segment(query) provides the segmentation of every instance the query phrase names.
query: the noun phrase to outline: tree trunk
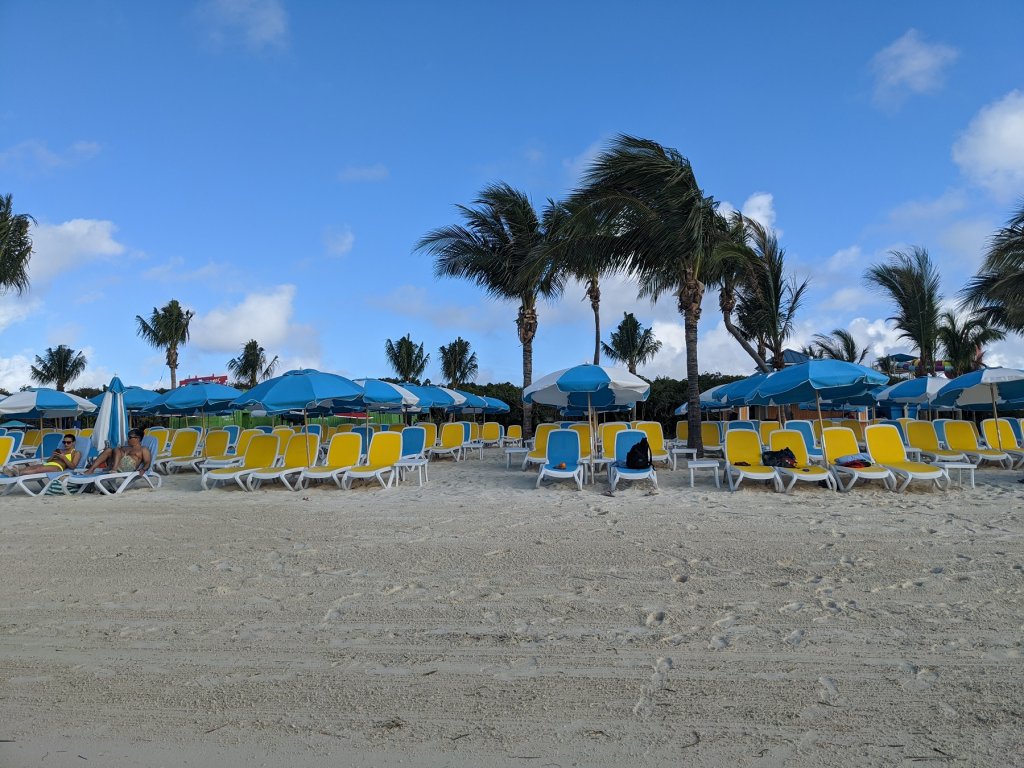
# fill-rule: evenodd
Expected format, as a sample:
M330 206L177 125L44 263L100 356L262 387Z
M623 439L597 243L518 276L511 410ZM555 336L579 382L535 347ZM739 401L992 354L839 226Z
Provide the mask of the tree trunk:
M701 313L701 304L704 292L704 285L693 276L692 272L687 275L679 294L679 309L684 318L686 351L688 408L687 418L688 424L688 447L697 449L697 457L703 457L703 450L701 430L701 413L699 397L699 373L697 349L698 326Z
M601 295L599 283L597 278L591 278L588 284L587 292L594 315L595 331L594 365L600 365L601 341L600 312L600 303Z
M177 345L173 345L168 347L166 355L166 360L170 373L170 379L171 389L175 389L177 385L176 374L178 359Z
M525 302L521 304L517 320L517 328L522 346L523 376L523 391L532 383L532 342L535 337L538 325L537 313L533 302ZM524 440L528 440L532 435L532 404L523 402L523 420L522 424Z
M719 303L726 329L738 342L755 363L760 371L766 373L771 370L765 360L758 353L733 323L732 316L736 302L735 295L729 286L722 286L719 297Z

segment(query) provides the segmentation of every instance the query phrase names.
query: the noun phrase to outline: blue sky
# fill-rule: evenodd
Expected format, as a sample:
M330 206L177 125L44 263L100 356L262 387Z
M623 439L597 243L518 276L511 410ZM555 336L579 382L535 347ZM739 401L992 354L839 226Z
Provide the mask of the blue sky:
M246 340L256 338L287 367L312 366L353 376L387 376L383 342L410 333L432 353L427 375L439 379L439 347L462 335L479 355L480 381L522 381L515 306L492 301L467 282L433 279L431 260L412 247L427 230L459 221L453 204L470 202L487 183L503 180L527 192L538 207L573 190L586 163L619 132L654 139L687 155L705 192L777 229L794 272L813 281L792 347L839 326L848 328L877 354L908 349L884 320L892 312L862 281L863 270L894 248L925 246L942 269L944 291L951 300L981 260L987 238L1007 220L1024 193L1024 5L1014 0L971 7L962 2L737 4L566 2L423 2L331 3L252 0L152 3L9 0L0 5L0 60L8 76L0 118L0 194L12 193L15 210L35 216L31 291L0 297L0 387L28 384L28 366L46 347L64 343L85 351L91 365L77 385L105 383L115 371L129 384L168 385L163 355L136 338L134 318L175 297L197 313L178 375L221 373ZM536 376L592 356L592 318L578 285L542 308L533 357ZM604 339L626 311L633 311L665 344L644 375L685 375L681 320L669 298L652 307L623 279L604 285ZM708 293L701 326L700 369L745 374L752 366L722 326L715 293ZM1024 340L1016 336L993 348L988 361L1024 367Z

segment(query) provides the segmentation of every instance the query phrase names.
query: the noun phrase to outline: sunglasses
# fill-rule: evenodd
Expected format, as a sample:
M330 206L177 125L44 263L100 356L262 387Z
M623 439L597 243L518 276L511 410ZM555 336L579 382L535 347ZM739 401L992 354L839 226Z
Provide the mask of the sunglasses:
M65 444L71 444L75 442L74 440L62 440L62 443Z

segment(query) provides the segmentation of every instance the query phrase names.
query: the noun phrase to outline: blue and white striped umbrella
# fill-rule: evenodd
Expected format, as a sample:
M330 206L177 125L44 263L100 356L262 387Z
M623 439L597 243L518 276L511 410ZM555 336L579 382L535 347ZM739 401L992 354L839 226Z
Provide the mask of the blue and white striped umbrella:
M539 379L524 390L523 399L525 403L536 403L561 407L597 408L612 405L632 404L647 399L650 393L650 384L624 369L588 364L583 364L551 373Z
M493 414L508 413L510 409L509 405L502 400L488 396L474 396L479 398L485 403L481 406L465 404L456 408L459 412L467 414Z
M154 391L135 386L126 386L123 395L125 409L130 412L141 410L159 398L160 394ZM88 400L99 407L104 397L105 393L101 393Z
M704 391L700 393L699 397L700 407L701 411L714 410L724 410L730 408L731 406L716 399L716 394L730 384L721 384ZM686 415L688 412L688 403L684 403L674 410L674 415Z
M470 412L471 409L482 409L487 407L486 401L480 396L464 391L446 387L437 387L443 392L448 395L455 401L453 405L447 408L448 411L459 412Z
M378 379L365 378L353 380L355 384L363 388L364 392L353 404L357 405L361 404L370 410L387 409L393 409L400 410L404 408L416 407L420 405L420 398L414 393L400 385Z
M97 406L85 399L66 392L61 392L55 389L41 387L18 392L0 400L0 414L8 415L24 419L49 419L76 416L82 413L93 413Z
M817 403L826 400L842 400L860 395L874 387L888 383L888 376L867 367L843 361L830 359L813 359L804 363L791 366L766 376L753 392L749 393L745 398L748 404L767 405L794 404L813 400Z
M756 389L767 379L770 374L759 372L740 380L726 384L714 389L711 399L729 407L745 406L750 404L749 398Z
M879 405L929 404L933 402L939 393L951 380L942 377L927 376L905 380L884 388L874 393L875 399Z
M445 392L439 387L431 385L417 385L402 381L401 386L415 395L420 399L420 405L417 407L422 410L434 407L441 408L446 408L455 404L454 398Z
M115 448L125 443L127 435L127 414L124 395L125 389L120 379L114 375L106 391L102 394L93 434L93 442L99 451L109 448Z
M946 407L968 408L975 407L982 408L991 407L994 411L996 406L1016 404L1024 399L1024 371L1007 368L987 368L967 373L948 382L939 392L933 402L935 406Z

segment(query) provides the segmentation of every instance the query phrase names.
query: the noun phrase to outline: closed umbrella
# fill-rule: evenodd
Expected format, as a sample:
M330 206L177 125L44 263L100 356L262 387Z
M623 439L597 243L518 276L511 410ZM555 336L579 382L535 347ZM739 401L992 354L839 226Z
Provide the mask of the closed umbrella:
M94 427L93 441L100 451L106 448L115 448L126 443L127 427L127 414L124 395L125 389L120 379L115 375L102 396Z

